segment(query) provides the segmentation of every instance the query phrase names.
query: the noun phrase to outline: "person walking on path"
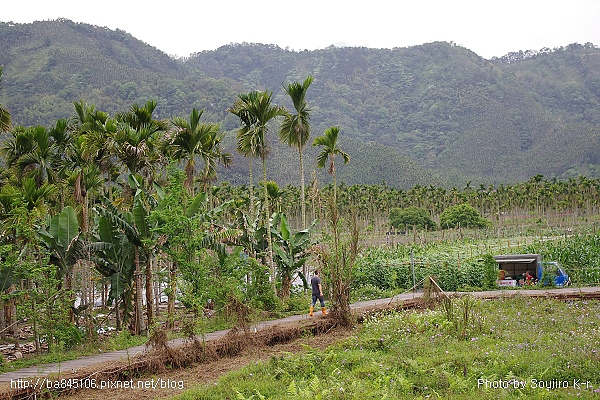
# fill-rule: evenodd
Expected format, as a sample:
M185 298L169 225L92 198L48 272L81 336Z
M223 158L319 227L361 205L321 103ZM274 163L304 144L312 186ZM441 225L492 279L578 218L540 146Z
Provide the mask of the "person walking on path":
M317 299L319 300L321 305L322 315L327 315L326 311L323 294L321 280L319 276L319 271L315 269L314 275L311 279L312 293L312 304L310 308L309 316L313 316L313 312Z

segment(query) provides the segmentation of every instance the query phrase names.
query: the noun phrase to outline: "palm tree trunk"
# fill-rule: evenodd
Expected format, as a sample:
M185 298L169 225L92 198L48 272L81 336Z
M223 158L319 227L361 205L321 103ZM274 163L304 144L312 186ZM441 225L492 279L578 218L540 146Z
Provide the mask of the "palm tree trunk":
M301 178L301 202L302 224L302 229L306 229L306 216L305 193L305 183L304 170L302 150L303 149L299 148L299 159Z
M4 300L0 300L0 340L4 340L5 338L5 334L4 334L6 326L5 311L5 305Z
M185 171L185 175L186 177L184 181L184 187L186 187L189 193L192 194L194 193L193 182L195 167L193 156L194 155L191 155L189 160L186 164Z
M305 183L304 170L302 150L299 146L299 159L301 178L301 209L302 225L301 229L306 229L306 216L305 193ZM306 279L308 271L306 263L303 264L302 271L303 275Z
M10 320L7 322L11 324L11 333L14 340L15 345L15 349L20 349L19 340L19 332L17 315L16 300L14 296L9 300ZM16 288L14 284L10 286L9 293L14 294Z
M145 330L143 315L142 279L142 274L140 266L139 254L139 250L136 245L134 252L135 252L135 297L136 321L135 326L136 334L142 334Z
M249 254L253 257L257 257L253 248L252 238L254 237L254 223L255 219L254 212L254 206L253 199L254 195L253 184L253 158L250 154L249 161L249 216L250 226L248 227L249 233Z
M263 171L263 178L264 188L263 192L264 196L264 204L265 222L267 229L267 247L268 245L267 254L269 267L271 271L271 279L274 291L276 295L276 286L275 282L276 278L276 271L273 262L272 244L271 227L269 211L270 207L269 206L268 194L266 182L267 182L266 167L266 159L262 157Z
M146 291L145 296L146 294L147 320L147 326L151 326L153 322L154 317L153 308L153 278L152 263L152 259L148 253L146 256Z
M335 154L331 154L331 161L329 171L333 178L333 198L335 207L337 208L337 187L335 169L335 164L334 162L335 158Z
M169 285L167 305L167 326L169 329L173 329L174 325L175 299L177 281L176 276L176 272L177 268L175 263L171 262L169 270Z
M253 185L253 158L251 155L249 158L249 208L250 220L253 221L254 215L253 198L254 194Z
M337 207L337 185L335 171L334 171L332 175L333 175L333 198L335 207Z

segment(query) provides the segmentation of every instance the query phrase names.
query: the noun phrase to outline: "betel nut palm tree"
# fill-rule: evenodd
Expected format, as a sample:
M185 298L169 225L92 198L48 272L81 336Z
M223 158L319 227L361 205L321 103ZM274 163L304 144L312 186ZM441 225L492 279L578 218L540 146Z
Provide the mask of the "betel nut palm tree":
M267 179L266 160L268 153L268 143L267 139L268 127L268 123L272 120L278 117L284 117L288 114L287 110L283 107L272 104L272 92L266 91L254 91L246 94L238 96L238 100L230 111L239 117L243 127L238 132L238 150L253 157L258 156L262 160L263 178L263 188L264 202L263 206L264 216L264 220L267 230L267 237L268 249L267 254L269 265L271 269L272 282L275 283L275 271L273 263L270 218L268 214L268 193L266 183Z
M138 189L143 189L143 180L136 176L141 173L149 179L153 179L153 172L158 164L162 159L162 154L158 151L161 146L161 142L168 128L167 122L155 119L153 114L157 104L153 101L148 101L144 106L134 105L126 112L117 115L117 128L114 139L112 139L112 150L121 164L126 167L129 173L130 187L124 187L133 190L132 183L138 185ZM135 257L135 274L136 333L142 333L146 331L146 326L143 321L142 276L140 265L140 249L146 258L146 303L148 323L153 320L152 280L152 271L149 267L148 258L150 254L150 245L135 245L134 249ZM141 209L140 205L141 197L137 195L132 197L133 201L132 209Z
M221 165L227 168L231 166L233 159L231 153L225 152L222 147L222 142L224 137L224 133L219 132L217 125L217 129L209 129L203 137L201 151L200 155L204 162L204 166L201 173L201 180L205 191L209 191L209 185L217 179L217 165Z
M285 116L279 131L279 136L282 141L290 146L298 149L300 172L301 194L301 208L302 228L306 227L305 183L304 175L303 154L303 150L310 136L311 127L310 124L310 113L312 110L308 106L306 99L306 95L308 88L314 80L314 76L309 76L301 83L295 82L284 85L284 89L291 99L296 113L291 113Z
M328 163L328 173L333 176L334 190L334 204L337 200L337 185L335 171L335 157L339 155L343 159L344 163L348 163L351 157L339 147L338 136L339 138L339 127L333 126L325 130L324 135L314 138L313 146L321 146L322 148L317 157L317 168L324 168Z
M199 122L204 110L198 110L194 108L190 115L189 120L179 117L172 118L172 122L175 127L175 132L168 142L169 150L177 160L187 159L185 167L185 177L184 185L189 192L193 194L193 181L195 173L195 160L196 156L201 156L205 164L202 172L202 179L205 185L216 176L216 165L221 164L227 167L231 164L232 158L230 154L222 151L221 146L221 142L223 135L219 133L219 128L218 124L204 123Z
M253 159L258 157L258 145L256 142L256 136L252 132L256 123L256 119L248 110L247 104L251 102L253 98L257 96L258 92L254 91L249 93L243 93L238 95L238 99L228 111L238 117L240 121L240 128L237 133L237 137L238 141L236 150L241 154L249 158L249 210L250 220L253 221L254 217L253 197L254 197L253 189L254 185L253 172Z

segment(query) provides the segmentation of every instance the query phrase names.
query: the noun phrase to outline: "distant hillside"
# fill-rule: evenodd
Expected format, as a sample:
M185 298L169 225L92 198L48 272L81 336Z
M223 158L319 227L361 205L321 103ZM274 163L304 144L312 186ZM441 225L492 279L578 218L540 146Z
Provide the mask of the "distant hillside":
M342 147L351 157L350 162L346 165L336 160L336 174L338 179L350 185L355 184L380 184L384 182L390 186L400 188L409 188L417 184L422 185L448 186L448 181L439 175L425 169L416 162L405 156L400 155L396 150L380 144L363 142L353 138L343 138ZM299 163L297 151L272 139L271 144L271 151L267 161L269 174L268 179L276 180L278 184L300 186L299 177ZM233 184L248 184L248 160L236 154L235 164L227 170L222 170L219 175ZM316 170L319 187L331 181L325 170L317 170L315 160L319 149L307 146L305 153L306 182L310 183L311 173ZM228 138L228 151L235 152L235 145L233 135ZM259 165L255 160L254 178L258 180L262 177Z
M50 125L58 118L67 117L73 113L72 102L83 99L110 113L125 110L133 104L155 98L159 117L187 116L193 107L204 108L206 120L221 123L222 129L233 132L237 127L237 120L226 111L239 93L256 89L273 90L276 103L291 107L282 88L283 82L303 79L309 74L316 77L307 97L312 107L313 137L333 125L339 125L351 151L353 162L340 169L340 178L349 183L387 183L398 187L445 182L449 184L514 182L538 174L563 178L583 173L591 177L600 177L600 51L594 44L573 44L562 48L511 53L499 59L487 60L462 47L441 42L396 49L340 48L295 52L271 45L243 44L224 46L214 51L199 52L186 59L176 60L122 31L60 20L21 24L0 23L0 64L4 66L3 87L0 91L0 102L8 108L16 125ZM274 143L270 161L274 180L281 184L295 183L296 154ZM235 167L221 175L233 182L245 179L246 160L236 155Z
M161 117L167 118L177 114L189 114L193 106L218 111L216 117L224 118L225 108L235 99L236 85L233 81L222 80L218 82L189 73L189 69L181 62L119 30L115 31L85 24L76 23L66 20L37 22L30 24L14 24L0 23L0 64L4 65L3 89L0 93L3 104L8 107L15 122L22 125L49 124L54 120L70 115L73 111L72 103L81 99L94 104L99 108L112 113L129 108L135 102L144 103L151 98L159 103L158 112Z

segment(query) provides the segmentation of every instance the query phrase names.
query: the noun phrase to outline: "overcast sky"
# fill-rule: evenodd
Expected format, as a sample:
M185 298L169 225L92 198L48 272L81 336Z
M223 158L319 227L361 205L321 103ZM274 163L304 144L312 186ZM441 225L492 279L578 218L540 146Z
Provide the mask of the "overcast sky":
M277 0L249 0L194 1L182 0L156 1L109 0L90 2L58 0L17 1L5 2L0 9L0 21L21 23L60 18L126 31L135 37L171 55L184 56L204 50L212 50L227 44L240 42L274 44L296 50L325 48L331 45L382 48L404 47L435 41L452 41L473 51L484 58L500 57L509 52L563 46L576 42L582 44L590 42L600 46L600 0L395 0L375 0L360 2L332 0L307 0L296 2Z

